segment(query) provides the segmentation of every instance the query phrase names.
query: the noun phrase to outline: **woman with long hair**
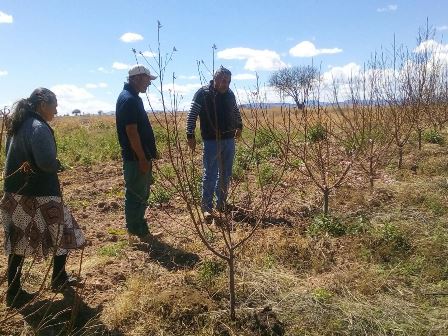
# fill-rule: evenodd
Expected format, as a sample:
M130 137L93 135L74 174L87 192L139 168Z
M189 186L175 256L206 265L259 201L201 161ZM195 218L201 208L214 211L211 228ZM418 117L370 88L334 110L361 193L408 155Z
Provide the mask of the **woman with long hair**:
M8 307L19 307L31 300L33 295L22 289L21 282L22 265L25 257L29 256L35 258L53 256L53 270L51 282L52 289L59 290L68 285L75 285L78 279L67 274L65 266L69 249L83 248L85 241L84 234L63 202L58 176L61 166L57 156L56 144L53 131L49 124L57 112L57 99L53 92L45 88L36 88L28 98L19 100L14 106L7 132L6 154L4 178L4 195L0 203L0 211L5 231L5 251L8 256L8 269L7 274L8 284L6 303Z

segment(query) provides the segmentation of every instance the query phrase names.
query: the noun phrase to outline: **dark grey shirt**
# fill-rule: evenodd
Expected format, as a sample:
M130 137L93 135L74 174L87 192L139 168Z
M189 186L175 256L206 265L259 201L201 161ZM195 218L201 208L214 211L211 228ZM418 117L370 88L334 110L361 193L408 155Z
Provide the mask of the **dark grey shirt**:
M53 133L49 125L38 116L25 119L23 124L15 135L8 139L5 169L5 191L26 195L35 196L60 196L60 187L57 172L60 166L57 156L56 144ZM32 172L24 172L20 169L26 161L31 165Z

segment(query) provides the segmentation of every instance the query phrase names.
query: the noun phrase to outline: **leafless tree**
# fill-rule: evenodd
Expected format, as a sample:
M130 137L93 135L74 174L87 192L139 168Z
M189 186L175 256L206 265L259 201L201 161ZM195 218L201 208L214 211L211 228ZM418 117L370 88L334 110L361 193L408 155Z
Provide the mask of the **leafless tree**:
M440 72L437 79L437 83L434 85L435 89L432 97L430 109L430 116L432 123L434 129L441 131L448 121L448 67L440 67Z
M324 106L320 103L321 82L320 75L314 71L311 71L313 79L306 88L301 91L303 101L307 101L311 96L316 103L311 106L305 105L303 109L297 108L283 108L280 118L270 121L266 118L273 140L279 147L282 153L286 158L289 168L298 171L315 184L322 193L323 199L323 211L325 215L329 215L329 200L331 192L343 183L353 163L356 153L346 146L353 141L344 137L348 134L341 134L335 124L335 112L333 108Z
M228 205L225 211L213 213L213 222L207 222L202 214L200 197L201 167L200 156L188 148L185 137L185 114L177 109L179 97L174 86L175 75L172 76L173 82L172 89L168 90L170 98L165 97L166 92L164 80L168 63L172 60L170 55L163 57L160 48L160 34L161 24L158 28L158 55L154 60L156 65L152 67L155 71L159 78L158 89L162 106L162 113L153 115L158 126L163 128L169 169L163 169L162 163L156 161L155 164L161 184L169 188L185 207L188 213L190 221L188 228L192 230L208 250L216 256L227 263L230 306L230 316L232 320L236 319L236 264L237 256L243 246L263 223L269 211L274 195L286 166L279 163L280 167L268 182L260 183L258 177L261 171L262 163L257 160L257 148L254 137L243 138L238 146L244 146L245 150L243 174L237 179L233 179L230 185L227 201ZM260 125L254 118L258 118L258 105L253 105L243 114L244 120L252 119L252 124ZM256 133L256 128L251 131Z
M402 89L401 83L405 83L405 79L404 72L400 70L406 65L406 58L401 56L405 54L402 46L397 48L394 37L393 47L390 55L384 50L378 60L378 69L382 74L380 78L381 80L377 88L380 99L385 105L387 109L386 113L387 117L387 121L391 128L395 145L398 151L398 168L402 168L404 150L404 146L408 143L411 135L415 128L415 119L410 106L405 99Z
M417 39L417 48L411 52L408 51L402 54L403 61L402 62L403 66L401 70L403 73L401 87L404 103L409 111L418 136L418 149L422 149L422 135L425 129L430 125L431 121L430 111L431 107L433 94L436 90L436 85L439 74L440 67L436 59L431 57L433 52L427 44L435 35L434 29L432 32L427 24L425 29L420 29Z
M347 144L350 149L357 151L357 156L356 163L367 175L369 179L369 186L373 188L378 169L385 165L390 160L391 154L390 148L393 142L392 133L386 117L387 111L382 104L376 90L381 72L377 71L375 56L369 64L367 70L365 66L362 73L350 77L348 82L349 94L348 100L349 104L342 105L336 100L336 118L340 131L344 138L353 142ZM334 92L336 98L338 92Z

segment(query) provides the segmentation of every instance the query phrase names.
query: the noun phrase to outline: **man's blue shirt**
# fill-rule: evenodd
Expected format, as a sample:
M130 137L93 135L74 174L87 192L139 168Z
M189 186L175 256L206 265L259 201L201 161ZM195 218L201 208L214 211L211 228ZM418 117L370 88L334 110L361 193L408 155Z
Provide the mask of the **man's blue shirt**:
M121 148L122 158L126 161L133 161L137 160L136 154L132 149L129 139L126 133L126 126L129 125L136 124L142 147L147 159L155 158L157 153L154 134L147 114L144 108L143 102L138 93L129 83L125 83L124 87L117 100L116 107L116 123L118 138Z

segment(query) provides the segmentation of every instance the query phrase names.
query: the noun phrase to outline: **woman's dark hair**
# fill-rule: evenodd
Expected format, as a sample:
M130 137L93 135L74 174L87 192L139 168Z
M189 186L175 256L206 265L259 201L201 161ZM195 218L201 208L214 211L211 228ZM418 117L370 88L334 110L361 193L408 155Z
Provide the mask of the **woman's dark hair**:
M40 103L44 102L48 104L56 103L57 99L55 94L51 90L44 88L36 88L31 94L29 98L19 100L14 104L12 113L8 129L8 135L10 136L16 134L23 123L30 115L30 112L37 112L37 109Z

